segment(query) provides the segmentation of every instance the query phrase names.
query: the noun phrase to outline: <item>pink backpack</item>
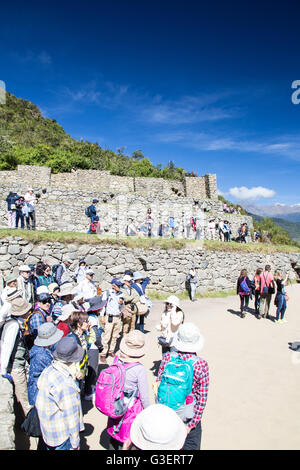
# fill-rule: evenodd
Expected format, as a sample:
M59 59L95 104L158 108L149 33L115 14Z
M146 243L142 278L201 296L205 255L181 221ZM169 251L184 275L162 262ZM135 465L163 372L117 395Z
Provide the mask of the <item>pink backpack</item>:
M127 370L140 364L138 363L118 363L118 357L116 356L112 365L106 369L102 370L97 381L95 393L95 405L97 409L107 416L115 419L124 415L127 411L128 403L126 404L124 400L124 389L126 370Z

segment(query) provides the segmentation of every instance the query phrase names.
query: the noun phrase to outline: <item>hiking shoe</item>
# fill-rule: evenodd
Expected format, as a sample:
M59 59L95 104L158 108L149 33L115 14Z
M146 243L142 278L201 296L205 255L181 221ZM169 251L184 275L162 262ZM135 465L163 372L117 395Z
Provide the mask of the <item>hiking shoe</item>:
M257 319L261 319L261 315L258 314L257 317Z
M241 318L245 318L245 313L241 313Z
M274 323L279 324L281 323L281 320L274 320Z

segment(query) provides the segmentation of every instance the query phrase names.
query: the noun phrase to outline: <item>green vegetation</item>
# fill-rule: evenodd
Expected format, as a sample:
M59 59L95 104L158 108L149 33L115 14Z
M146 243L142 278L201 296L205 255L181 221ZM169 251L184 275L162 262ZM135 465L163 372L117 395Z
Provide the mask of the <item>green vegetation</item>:
M254 230L258 230L263 237L263 232L267 232L269 238L272 244L283 245L287 245L300 248L300 244L296 241L292 240L288 232L281 226L277 225L271 218L263 218L259 221L253 217L254 226Z
M165 238L131 237L127 237L100 235L89 235L86 233L70 232L48 231L30 231L18 229L12 230L8 229L0 229L0 239L10 236L19 237L35 243L52 242L59 242L63 244L75 243L82 244L114 245L119 246L125 246L129 248L158 249L170 250L195 249L204 249L210 251L236 252L255 253L294 252L300 251L300 247L293 245L253 243L243 244L235 242L226 243L219 241L202 241L182 239Z
M167 179L181 180L186 176L196 176L195 172L189 173L181 168L175 166L171 160L163 169L161 164L154 166L148 158L144 156L141 150L135 150L130 157L124 153L124 148L118 149L116 153L108 149L103 149L96 143L75 140L53 119L44 118L38 107L29 101L18 98L7 92L6 97L6 105L0 106L0 170L14 170L18 164L30 165L49 166L54 173L69 172L73 169L93 169L110 171L113 175L137 177L159 177Z
M223 298L236 295L236 290L220 291L210 291L208 290L202 293L197 292L196 294L196 298L200 299L201 298ZM149 287L148 294L150 299L153 300L163 301L167 299L169 295L172 295L172 292L168 293L160 291L155 290L151 290ZM189 300L189 296L188 292L185 290L175 294L181 300Z
M297 242L300 242L300 222L292 222L284 219L271 217L273 218L269 218L274 222L275 225L280 227L288 233L291 239ZM254 220L258 225L262 222L264 218L260 216L251 214L251 215Z

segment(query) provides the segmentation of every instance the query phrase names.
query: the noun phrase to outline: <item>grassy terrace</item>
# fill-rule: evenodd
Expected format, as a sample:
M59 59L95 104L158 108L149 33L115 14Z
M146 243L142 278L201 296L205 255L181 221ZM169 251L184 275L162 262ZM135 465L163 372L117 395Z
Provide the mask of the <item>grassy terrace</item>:
M194 249L205 249L211 251L243 252L250 253L261 253L265 254L277 252L300 252L300 248L294 246L286 245L258 244L254 243L242 244L235 242L226 243L217 241L202 241L179 239L150 238L109 236L105 235L89 235L85 233L49 231L32 231L22 230L0 229L0 240L9 236L20 237L34 243L59 242L63 244L76 243L78 244L109 245L123 246L131 248L140 248L149 249L154 248L167 250L171 249L180 250L185 248Z

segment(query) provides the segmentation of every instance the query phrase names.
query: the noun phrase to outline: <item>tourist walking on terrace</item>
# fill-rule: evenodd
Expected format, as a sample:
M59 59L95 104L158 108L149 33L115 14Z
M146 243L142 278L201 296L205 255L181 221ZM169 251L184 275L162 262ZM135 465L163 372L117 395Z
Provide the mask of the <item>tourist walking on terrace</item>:
M70 337L65 337L59 341L53 354L54 358L52 364L43 371L37 383L38 389L36 404L43 438L48 450L79 450L80 440L79 432L84 430L83 418L80 397L80 391L76 384L72 375L71 367L73 363L81 361L85 352L82 347L77 344L74 338Z
M248 277L247 269L243 269L241 272L239 277L237 281L237 294L239 295L240 299L240 304L241 318L245 318L245 310L248 309L249 305L249 299L252 298L252 283Z
M26 222L26 226L28 230L35 230L36 226L36 220L35 207L37 203L37 199L32 188L29 188L27 192L24 197L25 203L26 203L23 209L24 215L25 213Z
M19 196L14 192L10 191L7 197L6 196L7 207L8 227L9 228L14 229L16 226L16 200L17 200Z
M276 283L277 289L277 291L275 299L275 304L277 308L276 312L276 316L275 323L286 323L287 321L285 318L285 314L287 306L287 297L286 288L288 284L289 278L287 274L284 278L281 272L277 271L274 274L274 279Z
M15 201L16 211L16 223L15 227L18 228L19 224L19 220L21 224L21 229L24 229L25 227L25 217L23 211L23 209L25 205L25 200L23 196L21 196Z
M272 274L270 265L266 265L264 271L260 275L260 301L259 314L257 318L265 317L269 319L269 313L272 295L275 291L274 279Z

